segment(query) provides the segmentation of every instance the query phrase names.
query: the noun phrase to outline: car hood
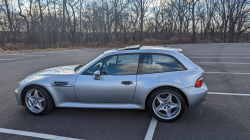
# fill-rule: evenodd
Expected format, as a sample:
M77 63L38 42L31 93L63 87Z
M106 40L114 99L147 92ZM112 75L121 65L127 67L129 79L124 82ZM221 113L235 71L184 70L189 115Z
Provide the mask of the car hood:
M43 70L28 76L25 78L20 82L19 83L20 85L24 85L35 81L39 83L44 83L44 79L45 81L47 80L49 81L48 83L50 84L50 79L48 78L53 78L54 81L55 79L59 80L59 81L66 78L64 77L66 76L68 80L71 79L70 81L74 80L76 78L77 74L74 70L78 65L70 65L68 66L63 66L51 68Z
M69 65L67 66L63 66L51 68L43 70L33 74L34 75L62 75L75 74L75 73L74 69L79 65Z

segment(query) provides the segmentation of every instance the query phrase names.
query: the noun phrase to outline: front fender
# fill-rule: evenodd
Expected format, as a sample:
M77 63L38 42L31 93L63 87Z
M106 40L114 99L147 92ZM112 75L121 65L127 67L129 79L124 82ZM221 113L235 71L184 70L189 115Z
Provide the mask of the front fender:
M74 84L71 86L64 87L62 86L56 86L51 84L52 81L75 81L77 75L58 75L54 76L29 76L22 81L20 83L19 88L15 91L18 92L18 96L16 97L18 102L18 100L22 101L22 96L24 89L28 87L33 85L42 87L46 89L51 95L56 105L57 105L58 102L72 101L73 102L77 101L76 98L74 88Z

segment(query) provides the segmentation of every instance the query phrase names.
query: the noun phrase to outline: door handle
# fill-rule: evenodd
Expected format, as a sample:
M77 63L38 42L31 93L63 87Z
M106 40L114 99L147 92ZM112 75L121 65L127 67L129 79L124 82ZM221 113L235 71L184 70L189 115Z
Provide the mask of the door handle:
M121 84L128 85L133 84L133 82L131 81L122 81Z

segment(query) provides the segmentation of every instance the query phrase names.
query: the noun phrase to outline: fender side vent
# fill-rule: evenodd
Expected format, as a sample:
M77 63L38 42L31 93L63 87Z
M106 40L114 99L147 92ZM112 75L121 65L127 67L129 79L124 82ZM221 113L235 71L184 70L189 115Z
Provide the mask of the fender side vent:
M53 83L57 86L65 86L69 84L66 82L55 82Z

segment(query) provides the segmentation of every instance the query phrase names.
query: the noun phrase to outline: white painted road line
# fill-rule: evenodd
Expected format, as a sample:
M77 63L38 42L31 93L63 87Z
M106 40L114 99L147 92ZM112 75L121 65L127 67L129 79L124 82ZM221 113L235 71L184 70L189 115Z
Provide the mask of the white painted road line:
M11 55L22 55L20 54L15 53L13 54L8 54Z
M60 52L71 52L78 51L82 51L78 49L74 49L72 50L63 50Z
M208 92L208 94L212 94L223 95L229 95L242 96L250 96L250 94L246 94L234 93L226 93L212 92Z
M62 54L70 54L68 53L59 53Z
M81 140L83 139L78 139L66 137L59 136L55 135L51 135L47 134L39 133L24 131L10 129L0 128L0 133L3 133L12 134L26 136L40 138L44 139L57 140Z
M39 56L46 57L46 55L19 55L22 56Z
M152 140L153 138L154 133L158 120L153 117L152 117L148 130L144 140Z
M26 54L13 54L11 55L24 56L40 56L45 57L47 55L33 55L25 53Z
M16 60L14 59L0 59L1 60Z
M69 54L71 53L61 52L54 52L50 51L52 52L43 52L41 53L46 53L53 54L51 53L64 54Z
M188 57L191 58L250 58L250 57Z
M245 75L249 75L250 73L241 73L227 72L205 72L203 73L214 74L238 74Z
M206 63L210 64L208 63L215 64L223 63L228 64L250 64L250 63L244 63L230 62L197 62L200 63Z

